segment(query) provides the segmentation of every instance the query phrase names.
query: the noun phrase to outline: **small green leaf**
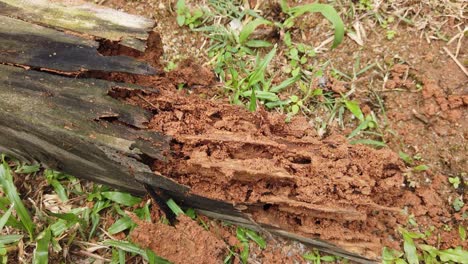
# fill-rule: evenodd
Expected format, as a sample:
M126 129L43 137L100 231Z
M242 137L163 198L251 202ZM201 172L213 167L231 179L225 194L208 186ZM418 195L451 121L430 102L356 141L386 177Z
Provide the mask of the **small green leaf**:
M57 180L54 179L49 182L49 184L53 186L54 190L57 194L59 197L61 201L66 202L68 201L68 196L65 190L65 189L61 183Z
M321 261L328 262L334 262L336 261L336 257L335 256L331 256L329 255L327 256L321 256Z
M425 171L429 169L430 168L426 165L422 164L423 165L419 165L413 168L413 171L418 172Z
M195 220L197 216L195 210L192 208L190 208L186 210L185 215L186 215L192 219Z
M292 45L291 34L289 31L287 31L284 36L284 39L283 40L286 46L290 47Z
M409 264L419 264L418 256L417 254L417 250L414 242L413 239L414 236L410 235L412 234L406 231L407 230L402 230L402 233L404 241L404 250L406 258L407 259Z
M315 261L318 259L320 259L320 256L315 254L316 253L311 252L306 254L305 253L302 257L306 260Z
M200 18L204 15L203 11L200 9L195 9L197 10L193 11L192 18L193 21L195 21Z
M181 27L185 24L185 16L183 15L177 15L176 20L177 20L177 24Z
M126 206L133 206L141 202L141 198L135 197L127 193L119 192L107 191L109 192L102 192L101 195L106 198L110 200Z
M295 104L291 106L291 112L294 116L295 115L299 112L299 106L296 104Z
M186 3L185 5L185 0L178 0L176 4L176 10L177 14L184 14L187 10Z
M240 227L237 227L236 231L236 235L237 239L241 242L247 242L248 240L248 239L245 233L245 229Z
M289 57L293 60L299 61L299 54L298 49L294 48L293 48L289 50Z
M459 224L458 232L459 230L459 235L462 241L465 241L467 237L466 232L466 230L464 226L460 225Z
M364 120L364 116L360 108L359 103L355 101L351 101L345 100L345 104L348 110L357 118L361 121L363 122Z
M457 177L449 177L449 181L453 186L456 190L458 188L461 182L460 183L460 179L457 175Z
M270 47L274 44L272 44L270 42L262 40L250 40L245 43L246 46L254 48L263 48Z
M54 213L50 212L49 215L65 220L65 221L75 223L84 221L79 217L79 216L74 213Z
M278 101L279 99L279 97L274 93L264 91L260 91L256 90L255 92L255 96L257 99L269 101ZM244 97L252 97L252 90L248 90L250 91L246 91L241 94Z
M458 263L467 263L468 259L468 251L464 250L460 246L455 248L450 249L442 250L439 251L439 255L442 262L447 262L452 261Z
M0 243L0 256L2 256L1 260L0 258L2 264L6 264L7 262L7 251L4 245Z
M401 151L398 152L400 153L398 153L400 157L406 164L411 165L415 162L414 161L413 158L409 155Z
M36 243L36 249L34 250L33 263L36 264L47 264L48 262L48 257L49 245L51 238L51 230L48 228L42 232L38 237L38 239Z
M459 211L463 208L464 204L464 203L462 199L459 198L461 197L456 197L453 202L452 205L454 209L454 210L458 212Z
M314 89L313 93L311 93L315 96L323 95L323 90L321 89Z
M246 234L248 238L252 239L254 242L258 244L261 249L265 249L266 247L266 241L260 236L255 232L247 229L246 231L245 229L245 234Z
M71 223L66 221L62 219L58 219L60 220L56 221L52 224L49 227L51 231L53 236L56 237L60 236L71 227L75 223Z
M108 230L109 234L113 235L128 229L135 225L131 218L129 217L123 217L119 219L116 222L110 226Z
M270 109L275 107L279 107L288 105L292 102L289 99L287 100L282 100L273 102L269 102L265 104L266 107Z

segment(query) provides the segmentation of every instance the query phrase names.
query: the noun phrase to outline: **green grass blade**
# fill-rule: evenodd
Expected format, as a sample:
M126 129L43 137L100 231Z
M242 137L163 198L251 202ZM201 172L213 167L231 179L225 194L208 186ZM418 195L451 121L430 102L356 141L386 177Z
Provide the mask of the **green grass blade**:
M250 74L248 82L250 86L254 85L263 80L264 76L264 73L268 65L275 55L277 49L276 44L273 49L268 53L260 63L258 63L254 71Z
M331 22L334 28L335 33L334 34L334 40L332 45L332 49L338 46L342 41L344 37L345 29L344 23L335 9L331 5L325 4L319 4L315 3L313 4L309 4L293 7L288 10L292 15L293 18L297 17L303 14L308 12L312 13L317 12L321 13L325 18Z
M254 94L255 94L255 98L257 98L261 100L270 101L274 102L279 100L279 98L275 93L263 91L256 90ZM246 91L241 94L242 96L247 98L250 97L251 99L252 95L252 90L247 90L249 91Z
M249 255L249 244L247 242L243 242L242 244L243 246L242 250L240 254L240 258L243 264L247 264L248 263Z
M13 209L13 205L10 206L10 207L4 214L0 219L0 233L7 222L10 216Z
M267 245L265 240L255 232L247 229L246 231L245 229L245 233L247 236L249 238L259 245L259 246L261 249L265 249Z
M462 241L465 241L467 237L467 235L465 227L460 224L458 229L459 233L459 235Z
M50 225L50 229L54 237L56 237L60 236L66 231L70 228L70 226L68 222L62 219L60 219L54 223Z
M5 162L0 165L0 184L3 188L3 190L9 200L14 206L16 212L21 222L28 233L31 239L34 237L34 225L32 221L29 213L18 195L17 190L13 182L13 180L9 166Z
M109 234L113 235L128 229L132 227L134 224L130 217L123 217L119 219L114 223L114 224L109 227L108 232Z
M52 185L55 191L59 197L61 201L66 202L68 201L68 196L66 192L64 187L63 186L59 181L54 179L55 180L51 180L50 185Z
M0 244L7 245L5 244L15 243L22 239L23 237L23 235L18 235L14 234L16 235L0 235Z
M36 248L34 252L33 261L34 264L47 264L48 262L48 255L49 245L51 238L51 232L49 228L48 228L42 233L41 233L38 239L36 244Z
M361 122L361 124L349 134L347 138L350 139L357 135L360 132L366 129L367 128L370 121L368 120L364 120L366 121Z
M274 102L269 102L265 104L266 107L270 109L277 107L280 107L285 106L291 103L291 100L289 99L285 100L282 100Z
M420 165L419 165L413 168L413 171L419 172L428 170L429 168L430 167L424 164Z
M107 191L109 192L102 192L101 195L106 198L110 200L126 206L132 206L137 204L141 202L141 198L135 197L127 193L119 192Z
M173 199L169 199L166 203L167 203L168 207L172 210L175 215L178 216L182 214L184 214L183 210L177 205Z
M125 251L124 251L120 249L118 251L118 255L119 263L121 264L125 264L126 259L126 255Z
M115 248L122 250L126 252L137 254L142 256L145 260L149 260L147 253L147 251L130 242L126 241L112 240L104 240L102 243L105 245L114 247ZM154 257L155 263L160 264L169 264L172 262L170 262L165 259L160 257L155 254Z
M301 78L301 74L299 74L295 76L287 79L279 84L280 85L274 86L268 91L275 93L277 93L281 91L289 86L293 84Z
M145 250L144 250L140 248L136 245L132 243L127 241L115 240L105 240L101 242L105 245L109 246L131 253L141 255L143 256L144 255L146 256Z
M250 112L255 112L257 107L257 103L256 92L255 86L253 86L252 89L250 98L249 109Z
M245 25L243 27L239 34L239 42L242 44L244 44L252 33L258 26L263 25L267 25L271 24L271 22L265 19L262 18L258 18L254 20L249 22Z
M89 233L88 240L90 240L92 236L93 237L96 230L99 224L100 220L100 215L97 213L93 212L92 214L91 212L91 229Z
M245 45L252 48L265 48L270 47L274 44L271 44L270 42L262 40L250 40L246 42Z

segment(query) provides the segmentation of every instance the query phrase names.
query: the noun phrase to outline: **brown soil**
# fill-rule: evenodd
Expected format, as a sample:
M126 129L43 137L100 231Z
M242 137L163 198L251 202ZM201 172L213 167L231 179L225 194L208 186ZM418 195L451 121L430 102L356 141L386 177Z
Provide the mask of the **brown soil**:
M182 215L178 217L178 224L174 227L160 223L155 224L140 220L136 217L132 218L138 226L131 232L131 239L136 243L142 247L151 249L158 255L170 261L175 264L181 263L192 263L196 264L201 263L213 264L220 263L227 254L227 246L224 241L204 229L196 222L186 216Z

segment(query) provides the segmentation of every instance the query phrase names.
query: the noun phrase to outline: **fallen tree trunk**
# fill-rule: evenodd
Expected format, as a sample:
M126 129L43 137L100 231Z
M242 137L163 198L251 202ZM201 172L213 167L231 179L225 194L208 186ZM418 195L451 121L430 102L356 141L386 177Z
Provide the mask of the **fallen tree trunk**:
M283 117L270 114L262 111L252 114L236 106L217 104L178 92L174 88L180 81L190 83L188 70L195 72L200 80L202 70L191 64L186 70L167 76L157 76L157 70L145 63L126 56L102 56L98 51L109 38L113 50L115 42L129 37L112 39L108 35L74 29L75 33L95 35L99 38L101 45L94 40L31 24L25 21L48 23L33 16L13 14L22 20L0 15L0 63L8 65L0 65L0 150L28 161L35 161L78 177L106 184L141 195L145 194L144 184L158 188L185 206L195 208L207 215L259 230L298 240L329 253L345 257L361 263L370 263L376 259L383 244L382 237L393 235L394 223L388 218L399 214L399 209L392 207L392 199L400 194L398 188L402 181L398 158L387 151L377 151L365 147L348 145L343 139L331 137L323 141L316 138L307 123L297 118L290 124L285 124ZM118 47L119 52L103 49L100 53L132 55L141 59L155 58L160 52L151 49L151 33L137 37L145 45ZM0 5L9 6L0 13L8 15L19 8L13 0L1 0ZM56 22L51 22L48 26L57 27ZM158 65L158 61L151 61L151 65ZM210 81L198 80L203 85ZM99 77L108 80L101 80L89 77Z

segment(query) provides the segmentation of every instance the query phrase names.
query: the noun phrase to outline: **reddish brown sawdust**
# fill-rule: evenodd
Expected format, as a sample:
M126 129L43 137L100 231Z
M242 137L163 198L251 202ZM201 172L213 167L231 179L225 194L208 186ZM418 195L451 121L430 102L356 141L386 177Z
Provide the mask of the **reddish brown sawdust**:
M190 87L205 86L213 76L208 72L188 63L180 69L166 76L133 78L131 82L158 88L159 94L128 95L125 99L129 103L139 105L157 112L149 124L150 129L170 135L174 138L171 145L172 156L167 163L155 162L154 170L192 188L192 193L215 199L220 199L247 206L246 212L250 213L257 222L278 227L310 237L317 237L334 243L352 251L371 257L379 257L382 246L397 246L400 240L396 231L398 224L406 224L406 219L401 213L404 207L408 207L409 214L413 214L426 226L442 227L451 216L445 208L443 199L437 196L441 181L433 181L431 185L411 191L403 188L402 164L396 154L386 149L377 150L362 146L350 146L342 136L332 135L324 139L318 139L314 131L304 118L294 118L290 124L284 123L284 116L269 113L261 109L255 113L248 112L241 107L208 101L201 98L196 88L182 91L176 89L177 83L188 83L187 76L197 76L200 82L192 78ZM446 232L441 240L443 248L453 245L464 245L457 236L456 232ZM190 73L191 69L198 74Z
M317 139L313 130L303 118L296 118L289 124L284 124L284 117L262 111L252 114L239 107L200 100L213 77L209 71L186 60L179 69L168 74L157 77L127 76L115 73L105 77L109 79L140 84L160 89L160 94L126 94L124 100L157 112L150 124L150 129L173 136L172 157L166 164L154 163L154 170L191 187L193 193L216 199L222 199L247 206L245 211L251 213L257 222L277 226L307 236L317 237L337 244L349 250L371 257L379 257L383 245L395 246L401 242L395 231L398 224L407 223L399 212L406 207L409 214L414 214L419 224L425 227L434 226L438 228L439 240L434 242L434 235L425 242L445 248L460 245L467 249L467 242L461 242L455 229L446 232L440 231L443 226L453 220L443 198L448 189L443 175L427 173L433 180L413 191L403 188L402 166L396 155L388 150L375 150L365 147L348 145L343 137L332 135L322 140ZM454 122L463 118L466 112L466 96L449 95L441 94L436 85L431 79L423 77L423 83L429 87L423 96L432 101L425 105L425 116L440 115L431 105L435 99L436 107L444 112L441 118ZM400 87L412 89L415 85L404 77L408 69L398 65L393 71L393 77L387 85L389 89ZM175 92L180 82L189 88L189 92ZM455 217L459 219L467 209L466 205ZM150 62L155 66L159 62Z
M138 226L131 232L131 238L135 243L144 248L148 248L152 250L158 255L170 261L175 264L188 264L190 263L197 264L201 263L212 264L222 263L224 257L227 255L228 247L223 240L217 237L212 233L204 229L196 222L184 215L178 216L178 222L175 227L160 223L152 223L140 220L136 217L132 218Z
M143 77L126 79L121 75L114 77L160 89L158 94L127 94L126 101L149 109L156 112L148 128L172 136L171 155L167 163L155 162L152 169L192 188L192 193L215 199L230 201L238 205L247 205L245 211L251 214L257 222L278 227L310 237L317 237L337 244L351 251L372 257L380 256L382 245L390 245L398 240L395 236L396 225L401 219L401 209L395 202L403 195L401 163L397 155L388 150L377 150L362 146L349 145L344 137L332 135L322 140L316 137L314 129L302 118L294 118L291 123L285 123L285 116L268 113L262 109L253 114L238 106L219 104L201 99L196 94L188 95L186 91L178 91L174 88L182 76L198 76L192 82L192 86L203 85L213 78L210 72L197 69L195 74L190 74L190 69L195 69L192 64L164 77Z

